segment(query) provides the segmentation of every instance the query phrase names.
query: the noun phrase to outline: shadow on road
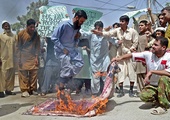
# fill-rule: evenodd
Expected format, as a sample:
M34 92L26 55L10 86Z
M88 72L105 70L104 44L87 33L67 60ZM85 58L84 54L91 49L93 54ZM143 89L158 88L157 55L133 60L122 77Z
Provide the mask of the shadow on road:
M107 112L112 111L115 107L117 104L114 100L109 100L107 104L106 111Z
M133 102L143 102L140 100L128 100L130 101L126 101L118 104L116 106L125 104Z
M138 108L143 109L147 109L145 110L153 108L152 104L150 103L147 103L143 104Z
M0 110L0 117L6 115L10 114L18 110L19 108L32 105L34 104L32 103L31 103L17 104L19 103L15 104L9 104L1 105Z

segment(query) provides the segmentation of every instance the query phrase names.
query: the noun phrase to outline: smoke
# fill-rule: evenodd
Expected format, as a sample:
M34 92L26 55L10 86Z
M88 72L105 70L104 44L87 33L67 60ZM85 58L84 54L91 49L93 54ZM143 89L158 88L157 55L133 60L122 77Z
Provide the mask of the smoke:
M72 90L73 91L77 90L81 90L81 89L83 86L83 79L73 79L69 81L68 80L67 87L65 88Z

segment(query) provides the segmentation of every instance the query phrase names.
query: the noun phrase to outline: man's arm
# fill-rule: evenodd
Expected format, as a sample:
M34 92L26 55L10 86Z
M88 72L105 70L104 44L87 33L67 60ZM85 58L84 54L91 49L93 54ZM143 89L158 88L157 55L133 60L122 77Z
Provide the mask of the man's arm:
M136 49L138 45L138 34L136 30L133 30L132 39L133 44L132 45L130 49L131 53L132 52L136 51Z
M111 38L106 39L110 42L109 43L118 47L119 47L120 43L121 45L123 41L121 40L116 39L116 38L113 37Z
M61 23L54 31L51 37L52 42L54 43L54 49L58 51L62 51L63 53L67 55L69 52L62 44L61 41L61 39L60 39L62 35L64 32L64 30L66 26L65 24Z
M23 43L22 39L21 39L24 34L24 31L20 31L16 36L16 40L15 49L15 53L17 57L16 56L17 60L17 64L20 65L21 65L21 55L22 45L22 41Z
M156 74L161 76L165 75L166 76L170 76L170 73L168 71L164 70L153 70L149 71L153 74Z
M55 49L65 50L64 49L64 47L61 43L60 38L62 35L64 31L64 25L59 25L54 31L51 37L51 41L54 43Z
M145 84L149 84L150 83L149 80L153 73L154 74L162 76L164 75L165 76L170 76L170 72L169 72L165 70L152 70L148 72L145 77L144 82Z
M112 62L116 61L119 62L119 61L132 58L132 53L128 53L130 54L126 54L122 56L117 58L114 58L110 61Z
M148 8L148 13L150 17L151 21L152 26L154 23L155 25L155 21L153 17L151 8Z
M21 42L22 42L21 39L21 35L22 37L24 33L23 32L22 30L21 32L19 32L16 36L15 49L15 53L18 59L20 59L20 52L22 48L20 47L22 47Z
M38 33L36 33L36 38L35 47L36 45L35 52L35 65L38 66L38 58L40 51L40 45L41 47L40 42L40 35L39 37Z
M102 32L97 30L92 30L90 31L94 34L100 35L106 37L117 37L116 33L117 35L117 30L119 28L117 28L115 29L114 29L110 31L106 31Z
M80 29L81 36L80 37L80 41L82 39L86 39L90 40L92 35L92 33L90 32L82 31L84 30Z
M170 60L168 59L167 58L166 67L164 70L151 70L147 73L145 78L144 81L146 84L149 83L149 80L153 73L154 74L161 76L164 76L162 75L170 77Z
M139 24L137 20L136 21L135 17L132 17L134 26L134 29L137 30L138 34L139 32Z
M111 25L109 26L103 29L106 31L108 31L112 29L113 27Z

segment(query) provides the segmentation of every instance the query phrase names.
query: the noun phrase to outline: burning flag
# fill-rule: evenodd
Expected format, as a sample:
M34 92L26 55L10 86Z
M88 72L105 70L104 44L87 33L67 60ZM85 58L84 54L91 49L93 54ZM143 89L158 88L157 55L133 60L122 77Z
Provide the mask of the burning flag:
M99 97L94 97L90 99L86 100L72 100L70 96L70 95L63 91L58 91L56 99L52 98L40 104L33 107L25 113L23 114L32 115L46 115L57 116L55 115L62 116L66 116L83 117L92 116L103 113L105 111L106 105L108 101L108 98L112 97L113 93L114 86L114 82L115 74L117 74L120 70L118 66L114 61L108 68L108 72L106 78L103 91Z

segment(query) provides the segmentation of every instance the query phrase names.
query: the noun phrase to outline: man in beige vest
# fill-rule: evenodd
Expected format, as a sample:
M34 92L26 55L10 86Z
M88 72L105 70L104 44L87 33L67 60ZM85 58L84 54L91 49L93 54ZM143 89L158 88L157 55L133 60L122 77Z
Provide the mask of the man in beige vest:
M3 21L2 24L2 29L4 29L4 31L1 35L0 33L0 63L1 61L0 69L1 67L0 74L0 98L5 97L5 95L16 95L15 93L11 92L14 88L15 72L14 61L14 57L15 49L14 51L15 45L16 36L11 32L11 31L9 22L5 21ZM5 92L5 94L4 95L4 90Z
M149 30L148 22L149 24L148 20L142 19L139 23L139 36L138 43L137 52L142 52L148 49L149 49L148 46L149 40L150 42L151 37L146 34L151 31L147 31ZM136 67L137 81L137 97L139 94L145 86L144 81L144 80L146 73L146 68L145 63L143 63L139 60L140 61L136 63Z

